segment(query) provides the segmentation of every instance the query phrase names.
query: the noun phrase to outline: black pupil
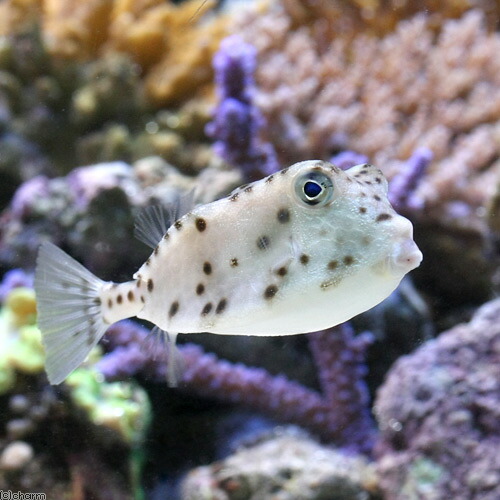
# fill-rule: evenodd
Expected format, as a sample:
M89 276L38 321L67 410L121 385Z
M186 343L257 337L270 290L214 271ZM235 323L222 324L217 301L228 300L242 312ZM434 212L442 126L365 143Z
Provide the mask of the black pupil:
M311 181L307 181L304 185L304 191L305 195L309 198L314 198L318 196L321 192L323 188L322 187L322 186L315 182Z

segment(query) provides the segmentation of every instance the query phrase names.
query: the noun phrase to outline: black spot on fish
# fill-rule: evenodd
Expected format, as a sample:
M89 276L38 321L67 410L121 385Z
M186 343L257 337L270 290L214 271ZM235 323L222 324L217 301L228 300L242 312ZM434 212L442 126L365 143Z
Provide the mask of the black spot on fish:
M253 188L253 186L249 185L251 186L246 187L244 190L245 193L249 193L252 192Z
M120 293L117 297L117 302L118 304L122 304L123 300L122 296Z
M239 193L234 193L233 195L229 197L229 200L233 202L236 201L237 201L238 197L239 197Z
M379 184L383 181L382 180L380 177L376 177L375 180L376 183Z
M179 303L178 301L174 301L171 305L169 311L169 317L171 318L178 312L179 308Z
M268 300L274 297L278 291L278 287L277 286L273 284L274 285L270 285L265 289L264 294L264 298Z
M149 279L147 283L147 288L149 292L152 292L154 287L154 284L152 279Z
M163 237L164 240L167 240L169 238L169 234L167 231Z
M381 201L381 200L380 196L376 195L374 195L373 198L377 201Z
M142 303L146 303L145 302L144 296L141 295L140 299Z
M277 275L282 277L286 275L288 271L286 266L283 266L276 270L276 273Z
M111 298L109 298L107 303L108 307L109 308L111 309L113 305L113 302Z
M94 305L99 306L101 305L101 299L98 297L94 298L93 301Z
M336 260L331 260L328 264L328 266L327 266L329 270L333 270L337 269L338 265L338 261Z
M204 293L205 289L205 287L203 283L199 283L196 288L196 294L198 295L202 295Z
M177 220L174 224L175 228L179 230L182 228L182 222L179 220Z
M359 207L359 212L363 214L365 214L367 210L366 207Z
M213 305L210 302L206 304L205 305L202 310L201 313L202 316L207 316L205 315L209 314L212 309Z
M286 168L280 171L281 176L282 175L285 175L288 171L290 169Z
M267 183L269 183L273 181L274 177L274 175L271 175L267 177L265 181Z
M159 251L159 246L157 245L154 250L154 255L157 255Z
M230 259L230 266L233 267L237 267L238 265L238 260L237 258L234 258Z
M212 273L212 265L208 262L204 262L203 266L203 270L204 274L209 275Z
M310 257L306 254L301 254L299 258L300 262L304 265L308 264Z
M142 282L140 278L139 278L136 283L137 288L141 288Z
M257 240L257 247L262 250L266 250L270 245L270 240L268 236L264 235L262 236L260 236Z
M283 223L288 223L290 220L290 213L288 209L286 208L281 208L278 212L277 214L277 218L280 223L285 224Z
M134 301L135 299L134 293L130 290L127 295L128 300L130 301Z
M216 314L221 314L225 309L227 305L227 299L223 298L224 299L221 299L217 305L216 310L215 309Z
M382 213L378 215L376 219L376 222L387 221L385 220L389 220L393 217L389 214L385 213Z
M347 266L352 265L354 262L354 257L350 256L352 255L348 255L343 258L344 265L345 264Z
M206 231L205 230L207 226L206 220L202 218L197 218L195 222L197 230L200 232Z

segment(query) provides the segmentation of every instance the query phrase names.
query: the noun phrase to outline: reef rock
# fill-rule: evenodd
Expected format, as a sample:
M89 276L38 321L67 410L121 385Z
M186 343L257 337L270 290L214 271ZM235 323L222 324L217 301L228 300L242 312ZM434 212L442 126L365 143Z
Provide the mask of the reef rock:
M379 391L375 406L375 412L382 433L376 449L379 459L380 486L387 500L423 499L492 500L500 498L500 354L500 298L483 305L469 324L461 324L442 334L436 339L428 342L411 355L400 358L389 373L386 381Z
M298 500L368 500L375 489L376 479L374 468L364 457L346 454L341 451L323 447L302 434L286 431L252 447L241 449L223 461L195 469L188 474L182 486L182 500L216 499L221 500L251 499Z

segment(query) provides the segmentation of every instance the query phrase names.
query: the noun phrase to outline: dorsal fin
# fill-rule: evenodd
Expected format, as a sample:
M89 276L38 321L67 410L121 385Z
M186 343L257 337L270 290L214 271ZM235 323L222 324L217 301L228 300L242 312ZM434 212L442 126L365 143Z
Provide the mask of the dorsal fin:
M173 223L192 209L194 197L194 190L190 190L187 194L180 196L174 201L164 206L156 205L146 207L140 211L135 220L134 227L134 233L136 238L152 248L155 248Z

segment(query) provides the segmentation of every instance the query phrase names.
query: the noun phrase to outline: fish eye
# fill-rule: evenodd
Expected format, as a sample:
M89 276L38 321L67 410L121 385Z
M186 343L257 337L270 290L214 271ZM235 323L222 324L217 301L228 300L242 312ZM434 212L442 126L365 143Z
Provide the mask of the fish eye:
M297 178L295 188L296 193L299 199L310 206L321 206L326 204L331 200L333 193L333 183L330 177L322 172L316 171L312 171L307 173L306 173Z

